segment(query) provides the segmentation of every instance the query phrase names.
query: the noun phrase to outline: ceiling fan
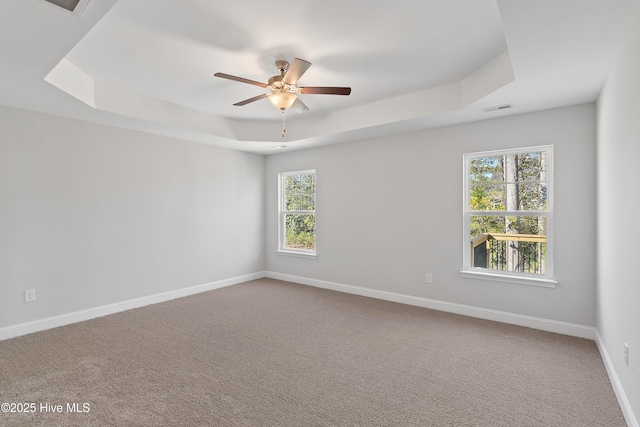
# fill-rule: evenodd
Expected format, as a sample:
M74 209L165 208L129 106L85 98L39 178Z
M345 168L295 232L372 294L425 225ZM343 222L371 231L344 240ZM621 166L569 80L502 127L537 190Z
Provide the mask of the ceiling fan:
M349 95L352 89L348 87L298 87L297 84L300 78L312 64L309 62L296 57L291 64L283 60L276 61L275 64L280 74L270 78L267 83L263 83L256 81L223 73L217 73L213 76L223 78L249 84L255 85L270 90L260 95L232 104L239 107L262 99L267 98L278 108L284 112L286 110L291 107L299 111L307 111L308 107L298 98L297 94L317 94L340 95Z

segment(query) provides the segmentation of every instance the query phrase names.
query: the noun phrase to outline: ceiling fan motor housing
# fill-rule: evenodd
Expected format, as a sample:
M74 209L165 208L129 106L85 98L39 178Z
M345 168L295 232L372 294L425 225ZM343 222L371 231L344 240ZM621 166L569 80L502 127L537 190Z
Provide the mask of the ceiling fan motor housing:
M282 78L283 80L283 75L272 76L268 81L268 86L272 87L274 89L278 89L282 88L284 84L283 85Z

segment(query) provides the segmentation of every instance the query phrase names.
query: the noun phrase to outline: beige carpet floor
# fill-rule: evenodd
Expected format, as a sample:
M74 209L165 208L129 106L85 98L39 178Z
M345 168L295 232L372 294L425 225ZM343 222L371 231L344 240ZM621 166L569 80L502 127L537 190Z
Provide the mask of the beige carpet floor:
M13 426L174 426L550 426L603 427L626 426L594 341L550 333L268 279L263 279L0 342L0 401L30 409L35 404L34 413L0 413L0 425Z

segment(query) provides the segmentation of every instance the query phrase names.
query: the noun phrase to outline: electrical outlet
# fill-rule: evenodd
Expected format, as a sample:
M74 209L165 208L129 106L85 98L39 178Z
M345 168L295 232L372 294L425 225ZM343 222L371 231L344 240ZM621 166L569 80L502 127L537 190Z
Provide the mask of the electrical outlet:
M427 283L431 284L432 282L432 275L431 273L427 273L426 276L426 283Z
M29 290L25 290L24 299L24 303L33 302L35 301L36 294L35 296L35 289L31 289Z
M624 343L624 358L625 364L628 368L629 364L629 348L627 343Z

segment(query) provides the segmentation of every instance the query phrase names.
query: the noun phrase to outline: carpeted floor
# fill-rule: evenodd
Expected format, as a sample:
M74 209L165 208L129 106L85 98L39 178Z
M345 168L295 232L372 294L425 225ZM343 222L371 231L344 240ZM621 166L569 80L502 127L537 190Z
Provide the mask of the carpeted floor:
M30 413L0 413L0 425L73 426L77 425L154 426L539 426L613 427L626 425L594 342L550 333L268 279L263 279L0 342L0 402L13 404L11 409L36 410Z

